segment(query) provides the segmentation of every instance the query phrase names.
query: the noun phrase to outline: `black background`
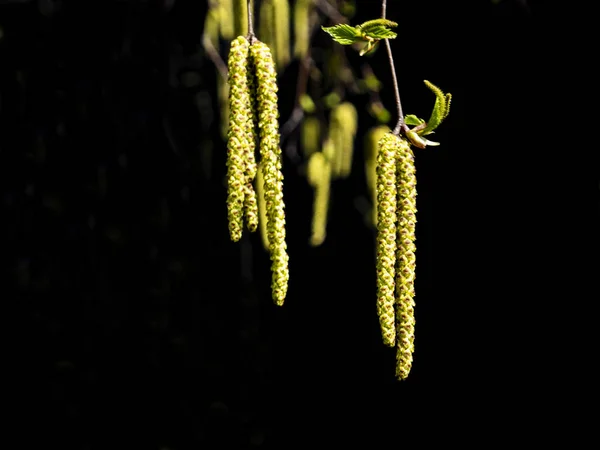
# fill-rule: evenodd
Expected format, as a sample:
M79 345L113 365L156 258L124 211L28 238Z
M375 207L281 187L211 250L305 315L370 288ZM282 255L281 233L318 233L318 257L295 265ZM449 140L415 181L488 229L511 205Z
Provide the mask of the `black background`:
M427 117L432 99L421 80L427 79L454 95L451 114L435 136L443 145L416 152L418 187L416 349L413 371L406 382L394 381L394 351L382 346L375 309L374 237L354 203L366 195L361 138L375 120L362 112L352 178L334 182L327 239L321 248L309 248L312 193L295 161L284 159L286 213L291 279L286 305L280 309L271 303L269 263L256 234L235 245L228 239L225 196L225 150L219 131L214 64L203 56L201 37L206 5L204 1L0 1L0 166L4 320L8 349L4 372L15 377L4 389L17 405L8 412L20 434L12 448L136 449L279 448L356 445L362 448L409 443L495 444L500 439L554 439L566 429L551 426L577 398L563 379L567 373L584 374L567 328L584 305L598 299L594 264L598 211L597 155L578 132L561 129L557 67L570 64L556 19L541 2L488 2L390 1L388 16L401 24L393 46L405 112ZM293 63L280 77L281 120L288 118L295 94L297 63ZM385 86L382 96L391 112L394 108L389 70L383 50L368 59ZM572 162L586 166L579 179L597 198L580 209L575 205ZM357 21L379 16L380 2L358 0ZM349 60L358 67L360 57L348 48ZM365 97L351 99L364 112ZM327 36L320 36L315 45L326 45ZM575 216L586 219L575 229Z

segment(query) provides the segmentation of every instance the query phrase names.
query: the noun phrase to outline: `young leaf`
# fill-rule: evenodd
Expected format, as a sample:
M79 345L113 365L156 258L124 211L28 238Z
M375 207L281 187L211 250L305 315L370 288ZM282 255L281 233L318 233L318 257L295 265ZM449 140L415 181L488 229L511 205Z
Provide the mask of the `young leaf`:
M396 33L382 26L377 26L379 27L374 27L368 31L364 31L364 34L368 37L379 40L380 39L393 39L397 37Z
M380 27L393 28L397 27L398 23L390 20L384 19L377 19L373 20L369 20L356 27L359 28L366 33L372 30Z
M346 24L340 24L330 27L321 27L326 32L337 42L343 45L350 45L362 40L361 33L356 28Z
M432 113L426 127L418 133L420 135L424 136L432 133L449 114L449 110L451 98L451 94L444 94L439 88L426 80L424 82L429 89L436 95L436 99Z
M415 126L421 125L421 124L425 122L425 121L412 114L409 114L405 116L404 121L406 125Z

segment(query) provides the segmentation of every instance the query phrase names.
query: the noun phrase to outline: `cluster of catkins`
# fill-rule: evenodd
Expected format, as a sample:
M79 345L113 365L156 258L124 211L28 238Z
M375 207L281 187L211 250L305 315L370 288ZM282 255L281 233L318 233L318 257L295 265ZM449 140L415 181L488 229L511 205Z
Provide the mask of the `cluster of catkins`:
M272 292L274 303L283 305L287 292L289 278L283 195L283 176L281 170L281 152L279 141L276 72L272 56L268 46L255 38L251 45L245 37L240 36L232 41L228 60L229 78L229 123L227 141L227 181L228 191L227 206L230 238L235 242L241 239L244 223L250 231L256 231L260 221L265 233L272 263ZM255 147L259 148L260 160L258 165L255 158ZM259 221L259 215L264 219Z
M413 154L409 141L388 131L379 139L376 161L377 240L377 308L384 345L397 347L396 367L396 376L400 379L406 379L412 367L414 347L414 298L415 264L416 188L416 173Z

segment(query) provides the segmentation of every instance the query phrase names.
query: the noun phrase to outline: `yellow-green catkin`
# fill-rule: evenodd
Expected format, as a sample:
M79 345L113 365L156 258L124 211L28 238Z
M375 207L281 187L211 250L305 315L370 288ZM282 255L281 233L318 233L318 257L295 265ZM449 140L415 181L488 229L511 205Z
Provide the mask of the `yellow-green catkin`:
M267 226L267 218L266 205L264 193L264 179L262 174L263 170L262 163L259 163L255 181L255 186L258 203L259 221L259 225L262 243L265 250L269 251L270 247Z
M234 34L237 36L243 36L247 35L248 31L248 21L247 23L248 12L247 8L248 4L248 0L234 0L233 10L234 18Z
M294 7L293 19L294 21L294 57L301 59L305 57L309 50L310 38L311 15L313 11L313 0L296 0Z
M248 144L244 155L245 171L245 186L244 213L247 227L252 232L256 231L259 222L257 198L253 185L255 179L257 174L257 165L255 157L255 150L258 143L256 105L256 77L254 71L254 65L251 57L249 57L247 67L247 76L248 90L250 94L248 104L247 102L248 117L246 131L246 137Z
M344 178L348 177L351 171L354 147L354 139L356 134L358 117L356 109L350 102L343 102L336 106L331 112L330 127L330 134L334 144L336 155L332 165L332 173L335 178Z
M311 155L308 163L307 178L309 183L314 189L313 215L312 222L312 231L310 241L311 246L320 246L324 241L326 236L326 232L330 185L331 170L329 162L322 152L316 152Z
M233 0L218 0L218 5L220 25L220 31L221 35L225 40L229 40L233 39L234 35L234 23L233 4Z
M289 48L290 44L290 17L288 0L262 0L259 15L259 37L270 49L277 71L282 71L290 60L290 52Z
M377 165L377 157L379 142L384 135L392 130L387 126L384 125L371 128L365 135L364 144L364 152L365 174L368 192L370 193L372 202L371 216L367 222L372 224L375 228L377 225L377 190L376 185L377 177L377 173L376 169Z
M278 106L276 74L274 62L269 47L262 42L257 40L250 47L256 78L256 105L260 142L260 152L264 185L264 194L267 218L267 227L270 255L272 263L272 293L274 302L279 305L283 304L287 293L289 277L288 262L289 258L287 253L284 204L283 197L283 175L281 171L282 159L279 143Z
M232 241L236 242L241 239L243 226L243 212L247 181L247 171L246 158L251 144L248 139L249 133L248 129L250 118L250 107L251 103L247 72L249 51L249 42L243 37L238 37L231 42L228 63L230 92L229 97L229 122L227 146L227 175L228 197L227 201L229 229Z
M398 237L397 258L398 266L396 276L396 338L397 342L396 373L397 378L406 379L412 367L414 347L414 332L415 328L414 301L415 292L414 288L416 261L415 255L416 202L416 172L413 152L408 142L402 138L397 161L398 203L397 221Z
M388 346L394 346L396 339L396 330L394 306L395 302L396 229L397 213L397 187L396 183L397 163L397 156L401 142L401 138L391 133L387 133L380 139L377 160L377 238L376 242L377 248L377 310L384 344Z
M302 120L300 142L302 148L303 156L307 159L314 153L319 150L320 144L320 131L321 127L320 120L314 116L309 116Z

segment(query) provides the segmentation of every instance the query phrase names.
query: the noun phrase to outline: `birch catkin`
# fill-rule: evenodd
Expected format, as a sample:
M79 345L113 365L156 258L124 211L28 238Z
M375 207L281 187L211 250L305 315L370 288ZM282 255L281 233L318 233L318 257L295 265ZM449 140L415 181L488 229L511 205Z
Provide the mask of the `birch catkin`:
M228 197L227 201L229 229L231 240L235 242L241 240L243 225L243 212L246 193L247 177L245 173L247 169L245 159L249 151L250 144L248 137L250 94L247 83L247 72L249 45L245 37L239 37L231 42L228 62L230 91L229 98L229 121L227 146L228 150L227 167L227 175Z
M377 157L377 257L377 310L384 344L388 346L394 346L396 339L395 314L394 310L395 296L396 229L397 193L396 177L397 163L397 156L401 140L398 136L391 133L386 133L379 142L379 149Z
M396 334L397 342L396 375L399 379L406 379L412 366L414 347L414 329L415 325L414 306L414 299L415 293L414 288L416 261L415 255L416 203L416 171L414 163L414 155L407 140L401 139L398 155L397 164L398 196L399 203L397 217L398 241L397 254L398 268L396 276Z
M372 209L369 222L375 227L377 226L377 190L376 186L377 178L377 158L379 142L384 135L391 131L389 127L384 125L371 128L366 134L364 141L364 151L365 173L368 191L371 195L372 203Z
M277 93L276 73L272 56L268 46L259 41L255 41L250 48L256 77L256 105L259 133L261 162L264 181L264 194L267 218L267 228L270 254L272 263L272 293L274 302L279 305L283 304L287 293L289 277L288 264L289 258L287 252L283 195L283 176L281 170L281 150L279 146L279 139Z

